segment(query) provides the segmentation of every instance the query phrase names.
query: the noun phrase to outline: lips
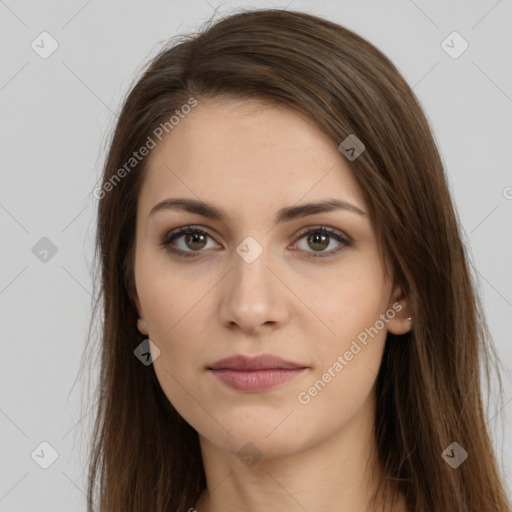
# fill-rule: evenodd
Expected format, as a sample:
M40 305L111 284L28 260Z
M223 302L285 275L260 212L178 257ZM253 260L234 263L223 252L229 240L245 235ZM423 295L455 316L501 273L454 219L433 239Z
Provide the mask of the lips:
M292 369L307 368L307 366L288 361L276 356L268 354L264 354L259 356L251 357L240 355L233 356L220 360L208 367L208 369L215 370L227 369L234 370L257 370L280 369Z
M270 389L289 381L297 377L307 371L308 367L304 365L285 360L273 355L264 354L256 357L250 357L239 355L226 358L218 361L207 368L210 372L224 384L239 391L252 392L258 392Z

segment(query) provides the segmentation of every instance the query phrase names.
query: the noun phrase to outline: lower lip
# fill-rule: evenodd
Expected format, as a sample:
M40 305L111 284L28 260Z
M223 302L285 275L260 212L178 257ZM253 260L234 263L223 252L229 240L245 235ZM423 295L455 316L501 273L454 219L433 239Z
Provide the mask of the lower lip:
M298 368L296 369L278 369L246 370L236 370L228 369L210 370L216 377L229 387L242 391L254 392L267 390L289 381L295 378L305 372L307 368Z

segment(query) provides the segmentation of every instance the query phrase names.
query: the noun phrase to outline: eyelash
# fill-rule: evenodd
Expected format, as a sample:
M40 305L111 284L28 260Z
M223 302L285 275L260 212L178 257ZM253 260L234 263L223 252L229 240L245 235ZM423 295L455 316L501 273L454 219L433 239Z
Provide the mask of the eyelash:
M195 251L184 251L180 249L171 248L171 243L183 234L198 233L212 238L208 232L196 226L188 225L169 232L165 236L161 243L164 248L171 253L184 258L198 257L203 250ZM352 246L352 241L346 237L342 236L339 232L330 228L323 226L318 226L300 234L298 240L303 238L311 234L317 233L321 235L328 235L342 244L336 249L328 251L324 253L313 254L304 257L309 258L315 258L330 257L336 255L341 252L347 247Z

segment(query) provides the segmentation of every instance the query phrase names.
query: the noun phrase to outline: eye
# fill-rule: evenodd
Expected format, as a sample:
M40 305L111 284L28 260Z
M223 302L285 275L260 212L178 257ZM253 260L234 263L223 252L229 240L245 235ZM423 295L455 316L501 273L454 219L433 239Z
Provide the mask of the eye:
M315 250L311 253L305 249L306 258L327 257L333 256L344 250L347 247L351 246L352 242L349 238L345 236L339 231L323 226L319 226L302 233L299 237L299 240L305 239L307 246ZM325 250L331 243L334 240L339 244L337 248L326 251Z
M198 257L203 248L207 248L207 238L212 238L208 232L196 226L184 226L166 234L161 244L167 251L180 257ZM313 251L303 250L303 252L310 253L305 256L306 258L329 257L337 254L347 247L352 245L352 241L341 233L336 230L322 226L317 226L299 235L299 240L305 239L307 245L313 248ZM340 245L337 248L326 251L325 250L331 243L333 239ZM183 243L181 248L177 242L181 240ZM298 245L297 241L294 245Z
M168 233L160 244L168 250L168 251L181 257L195 257L199 254L193 254L201 251L205 246L207 237L211 238L209 234L201 228L194 226L184 226ZM184 237L185 249L178 247L177 250L174 246L175 240L178 240ZM191 251L187 251L186 247L194 249Z

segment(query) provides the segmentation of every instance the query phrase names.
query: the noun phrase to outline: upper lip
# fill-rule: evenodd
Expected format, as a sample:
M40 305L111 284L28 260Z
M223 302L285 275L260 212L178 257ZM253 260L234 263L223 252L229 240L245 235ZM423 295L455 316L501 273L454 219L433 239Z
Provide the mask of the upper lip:
M290 369L307 368L307 366L289 361L283 359L277 356L270 354L262 354L264 355L254 356L235 355L220 360L209 366L208 369L217 370L223 369L242 370L253 370L276 369Z

